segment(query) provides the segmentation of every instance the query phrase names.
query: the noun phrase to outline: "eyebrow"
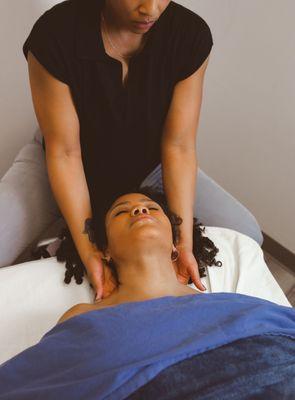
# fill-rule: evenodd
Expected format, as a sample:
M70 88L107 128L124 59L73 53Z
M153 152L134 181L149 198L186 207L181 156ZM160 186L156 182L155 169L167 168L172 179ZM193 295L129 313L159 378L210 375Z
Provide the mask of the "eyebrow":
M117 207L123 204L126 204L131 202L129 201L123 201L125 202L121 202L117 204L113 207L110 209L110 213L111 212ZM147 203L150 202L155 203L155 201L151 200L149 200L144 198L139 200L139 201L143 203Z

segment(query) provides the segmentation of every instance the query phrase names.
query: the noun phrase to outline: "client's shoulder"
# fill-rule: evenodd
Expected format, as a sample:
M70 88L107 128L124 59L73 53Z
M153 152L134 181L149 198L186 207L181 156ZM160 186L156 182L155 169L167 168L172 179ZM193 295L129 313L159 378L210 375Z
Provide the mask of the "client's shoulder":
M91 311L95 309L94 305L89 303L81 303L77 304L68 309L60 318L57 323L58 324L68 319L77 315Z

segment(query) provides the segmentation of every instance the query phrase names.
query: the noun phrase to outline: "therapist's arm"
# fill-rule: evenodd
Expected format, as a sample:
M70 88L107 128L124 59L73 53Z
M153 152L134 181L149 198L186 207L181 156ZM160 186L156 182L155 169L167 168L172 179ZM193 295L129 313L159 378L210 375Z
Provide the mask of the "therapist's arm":
M173 95L166 119L163 132L161 146L161 153L164 191L166 195L169 208L183 219L183 223L179 226L180 232L180 245L192 251L193 243L193 219L196 200L196 194L198 166L196 146L196 140L203 94L203 86L205 73L209 60L209 56L199 69L189 77L179 82L175 86Z
M162 156L163 178L163 184L168 204L170 209L182 218L183 222L179 225L180 235L179 245L186 248L192 252L193 246L193 228L194 206L196 199L197 162L196 152L192 150L184 151L177 148L167 148L163 150Z
M37 119L45 140L46 150L46 160L49 179L53 194L62 214L66 221L81 259L86 260L88 254L96 250L96 246L91 242L88 235L84 232L86 219L92 217L90 198L81 157L79 120L74 105L69 86L50 75L47 71L38 61L30 51L28 57L29 74L33 103Z

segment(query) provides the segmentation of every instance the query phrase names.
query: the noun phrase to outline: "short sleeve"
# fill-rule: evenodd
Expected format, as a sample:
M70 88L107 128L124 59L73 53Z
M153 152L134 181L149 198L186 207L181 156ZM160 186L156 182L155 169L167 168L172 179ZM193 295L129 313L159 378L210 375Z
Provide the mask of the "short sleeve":
M62 44L62 39L54 29L54 19L47 10L34 24L32 29L23 46L23 52L27 60L29 49L36 58L43 66L47 71L57 79L69 85L67 70L66 56Z
M200 68L209 55L211 51L213 44L213 40L211 31L208 25L204 20L199 17L200 21L196 24L194 24L193 29L186 30L186 35L182 39L182 43L180 44L179 57L177 61L177 66L176 71L175 82L182 80L187 78Z

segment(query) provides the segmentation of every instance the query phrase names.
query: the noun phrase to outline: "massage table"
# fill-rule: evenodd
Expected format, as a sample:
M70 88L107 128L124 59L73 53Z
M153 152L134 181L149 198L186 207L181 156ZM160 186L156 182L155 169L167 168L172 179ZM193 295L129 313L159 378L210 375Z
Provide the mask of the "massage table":
M55 326L58 320L64 312L74 305L80 303L93 303L94 293L85 276L82 284L78 285L73 279L70 284L64 284L65 263L56 261L56 257L49 257L0 268L0 311L1 315L0 346L0 363L4 362L25 349L37 343L45 333ZM244 294L268 300L283 306L292 307L279 285L271 273L264 259L263 251L257 242L248 236L231 229L205 226L203 234L211 239L219 250L215 259L222 262L222 267L210 266L205 269L206 277L200 278L207 289L206 293L223 292L230 292ZM193 283L187 286L198 290ZM56 240L56 238L51 238L48 242Z

